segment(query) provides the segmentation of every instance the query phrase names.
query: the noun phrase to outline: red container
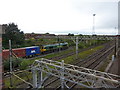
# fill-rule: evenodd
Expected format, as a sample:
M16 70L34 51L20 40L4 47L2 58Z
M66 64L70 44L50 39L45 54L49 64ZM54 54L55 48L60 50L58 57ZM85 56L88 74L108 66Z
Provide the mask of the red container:
M9 50L3 50L2 53L2 59L4 60L9 59Z
M19 48L17 49L12 49L13 52L12 53L13 56L21 57L25 57L26 55L25 51L26 53L25 48Z
M26 56L25 49L26 48L19 48L15 49L12 49L12 56L15 57L25 57ZM9 59L9 50L3 50L2 58L5 59Z

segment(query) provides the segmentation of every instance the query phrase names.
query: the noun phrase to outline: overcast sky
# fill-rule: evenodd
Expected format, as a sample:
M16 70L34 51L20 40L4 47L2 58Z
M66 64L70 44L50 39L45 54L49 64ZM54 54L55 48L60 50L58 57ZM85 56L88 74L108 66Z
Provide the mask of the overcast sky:
M32 33L30 32L39 33L46 33L46 32L58 34L66 34L70 33L79 34L92 34L93 22L93 14L96 14L96 16L94 16L95 24L95 34L117 34L117 29L114 28L118 26L118 1L120 0L0 0L0 12L1 10L0 17L0 24L7 24L13 22L19 26L17 27L26 33Z

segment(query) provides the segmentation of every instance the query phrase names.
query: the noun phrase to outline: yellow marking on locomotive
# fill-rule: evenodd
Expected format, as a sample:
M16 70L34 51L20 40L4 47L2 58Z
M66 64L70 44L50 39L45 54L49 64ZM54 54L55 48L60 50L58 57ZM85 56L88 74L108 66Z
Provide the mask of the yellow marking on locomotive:
M39 55L41 54L37 54L35 55Z
M41 49L41 53L42 52L46 51L46 49Z

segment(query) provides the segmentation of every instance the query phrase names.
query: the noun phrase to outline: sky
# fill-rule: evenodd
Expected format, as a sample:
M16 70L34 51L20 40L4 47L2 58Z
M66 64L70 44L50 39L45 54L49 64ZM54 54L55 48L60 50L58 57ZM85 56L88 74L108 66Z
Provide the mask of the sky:
M77 34L93 34L93 25L94 27L94 34L107 35L111 35L111 34L115 35L119 32L117 32L118 22L118 1L120 0L0 0L0 12L1 10L0 19L0 24L6 24L14 22L16 24L17 24L19 29L25 33L33 33L31 32L38 33L48 33L46 32L53 34L66 34L70 33ZM93 16L94 18L94 25L93 22ZM96 14L94 17L93 14Z

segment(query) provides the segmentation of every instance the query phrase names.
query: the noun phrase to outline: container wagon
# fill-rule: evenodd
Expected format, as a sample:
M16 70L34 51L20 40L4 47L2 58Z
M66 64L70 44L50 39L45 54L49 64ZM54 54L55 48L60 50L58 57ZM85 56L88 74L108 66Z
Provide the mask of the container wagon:
M43 52L43 54L55 51L58 51L60 47L61 50L64 49L68 48L68 43L60 43L58 44L53 44L47 45L43 45L39 47L40 46L34 46L22 48L12 49L12 55L15 57L21 57L19 58L24 57L31 57L42 54ZM5 59L9 59L9 49L5 50L3 50L2 53L2 57L5 61Z
M12 49L12 56L17 57L25 57L26 56L25 52L25 48L19 48L15 49ZM2 56L2 60L3 59L5 60L9 58L9 53L10 55L9 50L8 48L7 50L3 50Z
M27 47L25 48L26 52L25 50L26 54L26 57L30 57L38 55L40 55L40 47L38 46L33 46L31 47Z

